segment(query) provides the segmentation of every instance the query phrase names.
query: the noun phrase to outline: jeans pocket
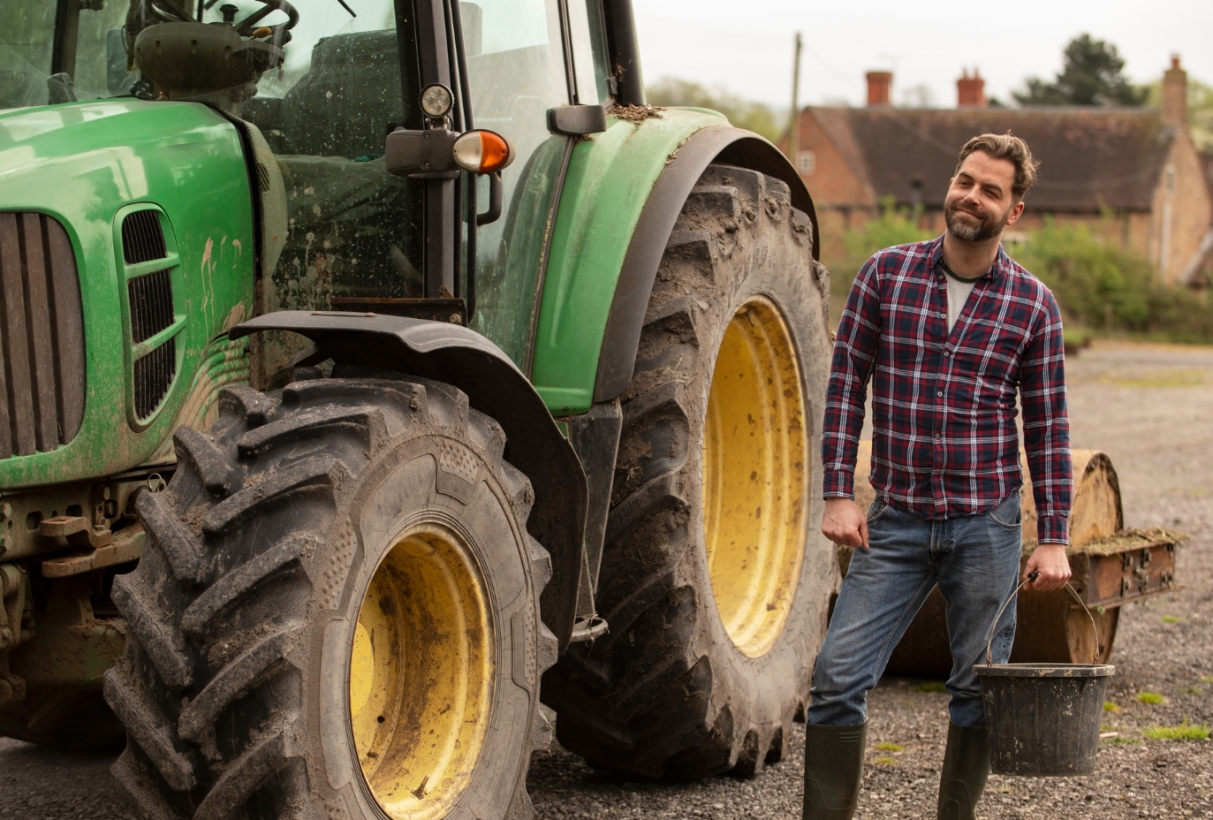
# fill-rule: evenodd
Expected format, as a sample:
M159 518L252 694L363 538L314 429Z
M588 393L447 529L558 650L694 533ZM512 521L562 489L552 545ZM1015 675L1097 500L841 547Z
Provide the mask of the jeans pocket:
M867 523L870 524L879 519L888 509L889 505L879 498L876 498L869 507L866 516Z
M1012 530L1021 529L1022 513L1019 490L1017 490L987 514L987 518L996 525L1005 529Z

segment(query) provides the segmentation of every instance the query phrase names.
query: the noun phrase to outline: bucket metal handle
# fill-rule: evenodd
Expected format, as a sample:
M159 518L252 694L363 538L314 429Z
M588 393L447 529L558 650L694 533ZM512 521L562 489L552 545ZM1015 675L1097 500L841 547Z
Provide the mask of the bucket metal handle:
M989 639L987 643L986 660L987 665L993 665L992 650L992 640L1002 615L1009 604L1026 585L1035 581L1039 572L1034 570L1027 578L1012 591L998 612L991 628ZM1092 662L1094 664L1098 663L1099 644L1098 633L1093 617L1085 603L1068 581L1065 587L1079 604L1087 615L1092 627L1094 648Z

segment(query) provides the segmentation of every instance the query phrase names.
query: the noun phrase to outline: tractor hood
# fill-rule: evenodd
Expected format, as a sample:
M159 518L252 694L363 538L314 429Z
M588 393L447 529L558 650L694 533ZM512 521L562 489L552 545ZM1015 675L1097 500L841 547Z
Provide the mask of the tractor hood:
M168 183L169 190L185 183L183 177L172 172L185 160L231 152L240 157L235 129L218 114L202 106L188 103L147 102L124 99L0 111L0 208L13 211L26 202L46 206L49 201L89 221L108 221L104 206L151 197L154 183ZM70 205L79 196L95 198L97 207L83 215ZM237 177L228 182L247 189L247 181Z
M33 399L8 390L8 419L35 419L37 436L0 430L0 491L115 473L171 457L170 436L183 409L196 416L213 398L193 374L205 372L204 358L214 357L213 344L230 325L251 314L255 251L251 195L244 155L237 129L217 112L201 104L122 99L0 111L0 252L4 305L27 303L25 321L7 331L27 337L4 345L9 372L29 381ZM50 320L71 305L77 334L83 341L83 357L72 362L54 352L38 359L37 350L59 351L66 342L53 336L63 329ZM133 325L130 302L142 299L150 287L161 298L158 321L146 337L147 327ZM158 234L150 247L135 254L123 247L126 219L145 210L135 221ZM158 383L149 387L139 383L136 362L157 350ZM39 258L39 245L45 253L44 279L22 260ZM78 299L52 293L78 282ZM39 308L43 292L52 294L50 308ZM49 344L37 326L53 325ZM19 361L22 344L30 351L26 365Z

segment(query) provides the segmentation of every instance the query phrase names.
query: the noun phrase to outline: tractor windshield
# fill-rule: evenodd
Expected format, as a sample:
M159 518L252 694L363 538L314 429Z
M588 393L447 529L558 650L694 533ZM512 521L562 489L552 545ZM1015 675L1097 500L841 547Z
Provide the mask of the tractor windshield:
M251 97L282 98L312 70L313 54L323 39L348 39L350 35L378 33L391 50L391 73L399 72L394 40L395 24L391 0L346 0L355 16L335 0L312 1L301 13L282 0L164 0L63 0L56 2L0 1L0 109L119 97L207 99L233 111ZM137 55L140 34L156 24L179 23L234 23L235 46L259 46L245 51L243 64L234 69L232 58L224 62L221 73L193 74L184 82L180 73L148 77L165 70L144 53ZM165 53L163 61L181 66L183 59L166 44L159 44ZM375 63L379 53L367 53L360 61ZM371 42L363 36L360 47Z
M364 69L371 64L394 75L379 87L384 94L401 93L395 30L395 14L391 0L346 0L354 15L337 0L315 0L297 10L284 0L67 0L32 3L21 0L0 0L0 109L129 96L208 100L236 113L249 98L284 98L312 69L314 51L328 38L328 52L346 52L345 63L355 63L352 45L358 46L357 63ZM243 61L227 59L215 76L149 76L158 70L151 41L140 44L140 35L157 24L174 22L231 23L236 27L232 37ZM171 43L155 43L165 62L179 61ZM391 100L393 122L402 118L401 99Z
M128 70L122 30L127 14L127 4L100 0L72 0L68 3L42 2L30 3L23 0L0 0L0 19L5 23L0 29L0 108L11 108L128 95L135 78ZM61 11L70 6L71 27L64 12L63 29L56 28Z

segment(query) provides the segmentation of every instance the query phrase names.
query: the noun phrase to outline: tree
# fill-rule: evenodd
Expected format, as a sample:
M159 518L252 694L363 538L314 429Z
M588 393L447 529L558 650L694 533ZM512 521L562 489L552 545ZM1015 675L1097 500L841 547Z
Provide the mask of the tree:
M787 116L777 114L772 108L762 103L746 100L722 88L709 89L699 83L666 76L645 89L648 104L659 106L685 106L711 109L725 115L733 125L759 134L774 142L778 140L786 130L785 121Z
M1102 40L1093 39L1089 34L1083 34L1070 41L1064 51L1063 69L1051 83L1038 78L1027 79L1027 92L1012 94L1022 105L1140 106L1145 102L1148 90L1134 87L1123 75L1124 61L1115 46Z

